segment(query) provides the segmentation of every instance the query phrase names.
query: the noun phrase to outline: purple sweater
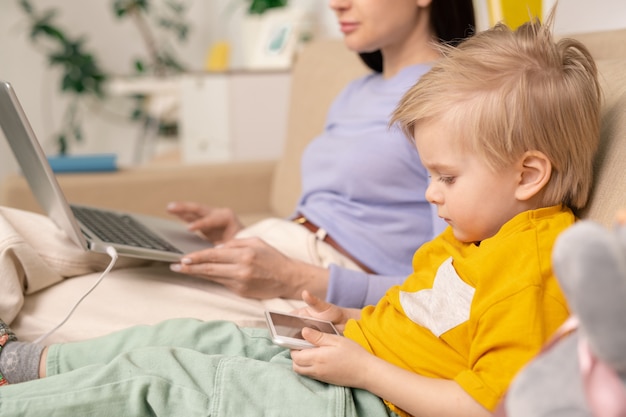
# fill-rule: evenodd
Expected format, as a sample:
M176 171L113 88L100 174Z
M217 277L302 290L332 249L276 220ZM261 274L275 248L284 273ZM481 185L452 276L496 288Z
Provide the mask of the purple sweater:
M330 108L323 133L309 144L303 155L301 171L303 191L296 210L324 229L348 252L380 275L371 275L331 265L327 300L346 307L358 307L377 303L389 287L402 282L412 271L411 263L413 254L420 245L442 230L445 225L436 220L436 213L424 196L428 181L428 174L421 164L415 147L396 127L388 128L389 118L403 94L429 69L431 65L416 65L404 69L392 79L385 79L379 74L371 74L350 83L336 99Z

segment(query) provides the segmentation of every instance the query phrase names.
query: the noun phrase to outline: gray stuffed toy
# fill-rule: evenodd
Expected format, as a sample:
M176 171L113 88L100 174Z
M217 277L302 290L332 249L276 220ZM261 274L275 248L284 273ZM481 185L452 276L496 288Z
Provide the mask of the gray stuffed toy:
M550 345L519 373L512 383L501 410L509 417L575 417L582 416L609 417L626 416L626 216L622 213L615 229L610 230L590 221L581 221L563 233L556 242L553 254L554 270L567 299L577 325L573 332L562 335Z

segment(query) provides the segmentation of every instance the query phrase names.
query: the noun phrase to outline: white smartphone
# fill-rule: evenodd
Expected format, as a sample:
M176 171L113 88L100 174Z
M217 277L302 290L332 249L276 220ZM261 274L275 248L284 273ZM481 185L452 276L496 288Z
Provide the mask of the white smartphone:
M316 347L304 339L302 335L302 328L307 327L312 328L322 332L339 335L339 333L332 322L318 319L271 311L266 311L265 314L272 340L276 344L291 349L302 349Z

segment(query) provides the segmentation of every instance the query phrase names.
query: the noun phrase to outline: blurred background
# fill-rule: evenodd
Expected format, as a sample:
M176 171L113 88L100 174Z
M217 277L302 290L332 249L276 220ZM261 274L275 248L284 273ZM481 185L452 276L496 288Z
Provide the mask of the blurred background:
M138 165L188 146L197 160L182 151L182 162L205 162L240 159L274 159L281 153L289 87L289 70L299 47L315 38L341 38L334 16L325 0L183 0L122 1L118 0L0 0L0 79L11 82L47 154L115 153L121 166ZM555 31L559 35L626 28L626 2L622 0L559 0ZM557 0L475 0L478 30L483 29L501 19L515 26L530 14L545 15ZM251 112L266 123L259 127L266 142L259 142L258 148L242 146L233 149L230 137ZM0 140L0 180L18 169L4 140ZM85 84L70 84L67 65L74 65L87 71ZM202 154L208 137L224 143ZM252 102L255 96L272 102ZM244 137L252 136L249 130L237 133ZM184 137L196 143L182 143Z

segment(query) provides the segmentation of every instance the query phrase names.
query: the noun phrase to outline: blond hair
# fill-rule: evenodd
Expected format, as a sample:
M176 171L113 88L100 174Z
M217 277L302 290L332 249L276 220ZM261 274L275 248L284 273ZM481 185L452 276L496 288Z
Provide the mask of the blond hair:
M455 48L442 48L445 56L406 93L392 116L391 124L398 124L407 136L413 138L416 126L433 120L442 121L456 129L463 146L483 157L488 165L495 170L513 162L527 151L536 150L543 153L550 159L552 166L551 179L543 191L543 205L547 206L562 203L574 209L583 208L589 197L593 174L593 159L599 143L601 93L595 64L587 49L579 42L572 39L565 39L555 42L551 33L551 24L543 25L538 20L527 23L514 31L502 24L477 34Z

